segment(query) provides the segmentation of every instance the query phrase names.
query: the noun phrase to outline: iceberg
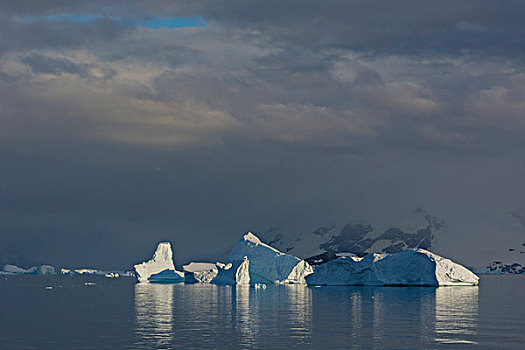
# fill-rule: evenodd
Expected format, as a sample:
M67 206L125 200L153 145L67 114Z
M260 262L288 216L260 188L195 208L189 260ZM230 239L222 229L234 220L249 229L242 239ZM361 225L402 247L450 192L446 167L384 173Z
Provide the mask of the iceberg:
M103 274L96 269L88 268L80 268L82 269L77 269L73 270L74 274L85 275L96 275Z
M16 266L8 264L4 266L4 272L10 274L26 274L27 272L28 271L24 269Z
M362 258L347 256L338 258L321 265L316 268L314 273L305 278L308 285L388 285L423 286L442 286L477 285L479 278L472 272L466 268L445 258L422 249L410 249L394 254L381 254L371 253Z
M106 272L91 268L85 268L73 269L61 268L59 272L63 275L104 275L107 273Z
M190 264L183 266L184 273L185 283L209 283L217 275L218 271L218 265L223 267L225 265L220 263L215 264L211 263L191 262Z
M221 285L234 285L238 284L242 285L246 285L250 283L250 262L245 256L242 260L238 260L224 265L217 265L218 269L217 274L211 281L211 283Z
M139 282L145 282L147 281L152 282L175 283L184 281L184 274L176 270L172 259L173 253L169 242L163 242L159 243L152 259L142 263L134 265L136 276Z
M238 241L228 256L228 262L240 261L246 257L249 261L249 274L251 283L305 283L305 277L313 272L313 268L306 262L294 256L283 253L272 247L261 242L253 233L249 232Z
M30 274L47 275L54 275L55 273L55 269L53 266L45 265L40 265L42 266L37 266L33 267L28 270Z
M38 266L34 266L28 269L27 270L16 266L8 264L4 266L4 272L7 274L28 274L47 275L51 275L55 274L55 269L53 266L45 265Z
M104 276L109 278L126 277L130 277L135 276L135 271L129 271L111 270L107 271L90 268L82 268L76 269L60 268L60 274L69 276L80 275L99 275Z

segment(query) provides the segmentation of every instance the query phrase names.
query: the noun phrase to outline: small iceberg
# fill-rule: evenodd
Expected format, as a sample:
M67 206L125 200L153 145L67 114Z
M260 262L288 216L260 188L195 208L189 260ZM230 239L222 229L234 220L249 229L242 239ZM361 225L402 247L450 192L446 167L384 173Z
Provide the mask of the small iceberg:
M338 258L318 266L313 274L306 276L306 284L311 285L375 285L432 286L442 286L477 285L479 278L472 272L466 268L445 258L422 249L410 249L394 254L369 254L362 258L351 256Z
M61 268L61 274L64 275L102 275L106 273L100 271L96 269L89 268L71 269Z
M257 283L272 284L275 283L305 283L305 277L313 272L313 268L306 262L294 256L283 253L272 247L262 242L253 233L249 232L238 241L228 256L228 261L231 262L243 260L245 256L249 261L249 267L250 283Z
M173 255L170 242L160 242L158 245L152 259L148 261L135 265L134 266L137 279L140 282L174 283L184 282L184 273L177 271L174 266L172 257Z
M222 267L225 265L220 263L212 264L214 263L196 262L192 262L187 265L183 266L184 273L185 283L210 283L213 279L217 275L219 267L218 266Z

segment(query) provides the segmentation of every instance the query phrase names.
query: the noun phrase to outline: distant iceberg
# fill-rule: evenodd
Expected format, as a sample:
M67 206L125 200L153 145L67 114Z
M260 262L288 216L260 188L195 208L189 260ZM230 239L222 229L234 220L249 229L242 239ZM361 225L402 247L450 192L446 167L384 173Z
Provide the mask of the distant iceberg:
M25 274L29 271L27 270L14 265L13 265L8 264L4 266L4 272L10 274Z
M216 276L210 282L214 284L225 285L246 285L250 284L250 267L251 269L250 262L245 256L242 260L238 260L218 267L218 271Z
M135 271L107 270L100 270L92 268L80 268L76 269L60 268L60 274L69 276L78 275L97 275L104 276L110 278L126 277L130 277L135 276Z
M148 261L135 265L134 266L137 278L139 282L145 282L147 281L152 282L171 283L184 282L184 274L176 270L172 260L173 253L169 242L162 242L159 243L152 259Z
M351 257L341 257L316 267L315 272L306 277L306 283L310 285L395 285L418 286L441 286L464 285L477 285L479 278L468 269L450 260L422 249L410 249L394 254L368 254L363 258Z
M4 266L4 273L7 274L28 274L47 275L51 275L55 274L55 268L52 266L47 265L35 266L28 269L27 270L16 266L8 264Z
M120 274L116 272L109 272L105 274L105 277L108 278L119 278L120 276Z
M98 269L89 268L69 269L65 268L61 268L60 272L61 272L62 275L103 275L106 273L105 272L97 270Z
M228 256L228 262L242 261L246 257L249 261L249 271L250 283L305 283L305 277L313 272L313 268L306 262L294 256L283 253L272 247L261 242L253 233L249 232L240 239L236 244Z

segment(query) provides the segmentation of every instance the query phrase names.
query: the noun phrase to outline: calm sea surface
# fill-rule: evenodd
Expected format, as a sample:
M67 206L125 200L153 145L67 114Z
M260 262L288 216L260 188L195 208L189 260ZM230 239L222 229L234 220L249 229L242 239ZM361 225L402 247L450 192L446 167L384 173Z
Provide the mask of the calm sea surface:
M132 278L108 279L103 277L67 276L0 276L0 349L280 349L427 348L450 349L474 348L499 349L525 349L525 276L482 276L479 287L327 287L315 288L295 285L270 286L265 290L237 287L206 285L188 285L136 284ZM96 285L84 285L91 282Z

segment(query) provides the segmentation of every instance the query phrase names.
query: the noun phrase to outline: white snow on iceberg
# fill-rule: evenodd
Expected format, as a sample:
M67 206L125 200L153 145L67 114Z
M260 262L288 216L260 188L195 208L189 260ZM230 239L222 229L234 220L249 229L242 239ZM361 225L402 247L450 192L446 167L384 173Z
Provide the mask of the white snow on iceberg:
M134 265L135 270L138 281L143 282L147 281L152 282L175 283L184 281L184 274L176 270L172 260L173 253L169 242L163 242L159 243L152 259L146 262Z
M305 277L313 272L313 268L303 260L293 256L283 253L272 247L263 243L253 234L249 232L240 239L236 244L228 257L228 261L232 262L242 260L245 256L249 261L249 274L251 283L305 283Z
M306 277L307 284L312 285L405 285L424 286L477 285L479 278L468 269L447 259L422 249L410 249L392 255L384 254L369 254L361 259L353 257L342 257L328 262L317 267L314 273Z
M245 256L242 260L238 260L224 265L217 265L218 269L217 274L211 281L211 283L221 285L237 285L235 284L245 285L250 283L250 262Z

